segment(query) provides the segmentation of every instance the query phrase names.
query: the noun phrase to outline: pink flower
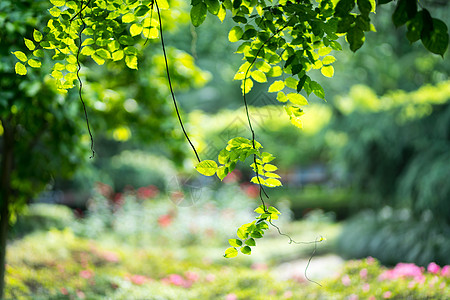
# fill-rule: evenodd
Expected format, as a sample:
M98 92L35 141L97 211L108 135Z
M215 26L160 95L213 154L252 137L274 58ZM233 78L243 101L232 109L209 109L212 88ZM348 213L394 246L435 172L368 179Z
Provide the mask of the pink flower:
M383 293L383 297L384 299L388 299L391 298L392 294L392 292L390 291L385 291L387 292Z
M79 290L77 290L76 293L78 297L78 298L83 299L85 298L85 296L84 292L83 292Z
M234 293L230 293L229 295L228 293L225 297L225 300L236 300L238 299L236 295Z
M268 268L268 266L264 263L255 263L251 265L251 268L255 270L267 270Z
M375 261L375 259L373 257L369 256L366 258L366 260L369 265L374 263Z
M370 289L370 285L367 283L365 283L362 288L362 289L364 292L368 292Z
M360 273L360 278L362 279L366 279L367 277L368 272L366 268L362 268L364 269L361 269L359 275Z
M416 280L422 280L424 277L422 273L422 269L414 264L412 263L398 263L395 267L394 269L388 270L384 272L379 276L379 280L394 280L392 279L411 277L415 279Z
M239 181L242 176L241 172L238 170L234 170L226 176L223 180L223 182L227 183L231 183Z
M205 278L205 279L207 282L211 282L215 280L215 275L213 274L207 274Z
M117 254L113 252L109 251L106 251L102 253L103 260L104 259L109 262L115 263L119 261L119 258Z
M444 289L446 285L445 282L442 282L439 287L440 289Z
M168 278L168 282L176 286L185 286L186 283L184 278L181 276L177 274L170 274Z
M351 294L348 298L348 300L357 300L360 298L355 294Z
M192 271L189 271L185 272L185 275L186 279L192 282L197 282L199 279L199 275L196 273Z
M285 291L283 295L283 298L288 299L288 298L292 298L293 296L293 292L289 290L287 291Z
M427 270L427 271L433 274L438 274L440 272L440 268L436 263L432 262L428 265Z
M64 287L63 286L60 290L63 295L68 295L69 294L68 290Z
M137 285L141 285L149 281L149 278L145 276L141 275L132 275L130 279L132 283Z
M351 284L351 280L349 276L347 274L345 275L341 278L341 280L343 285L345 286L349 286Z
M253 198L257 198L260 192L260 191L258 186L253 184L244 183L240 185L241 189L246 193L248 197Z
M445 277L450 277L450 265L446 265L442 268L441 273L441 275Z
M372 296L369 297L368 300L376 300L376 297L372 295Z
M79 276L83 278L88 279L92 278L94 276L94 272L90 270L82 270L81 272L80 270Z

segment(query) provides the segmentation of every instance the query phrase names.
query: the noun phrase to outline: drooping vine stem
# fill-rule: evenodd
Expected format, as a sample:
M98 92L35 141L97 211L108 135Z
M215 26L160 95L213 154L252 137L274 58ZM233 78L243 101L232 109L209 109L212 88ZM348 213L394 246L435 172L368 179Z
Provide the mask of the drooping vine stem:
M169 86L173 102L174 107L181 127L183 132L193 151L199 163L201 161L199 156L195 147L191 141L184 127L175 97L171 81L167 57L163 35L163 29L162 22L160 14L159 6L158 5L157 0L153 0L156 6L159 22L160 28L161 42L165 63L166 70L168 81Z
M90 127L89 120L85 103L82 96L82 92L83 84L79 74L81 67L79 57L82 47L82 33L86 27L86 24L83 19L82 12L89 4L92 0L89 0L83 8L83 1L81 2L81 6L80 11L71 18L70 21L71 23L75 18L75 17L79 15L80 21L82 22L82 26L81 30L79 30L78 34L79 40L79 44L77 53L76 58L78 67L76 73L79 84L79 97L83 107L87 127L91 142L91 146L90 146L92 154L90 157L91 159L95 156L93 136Z

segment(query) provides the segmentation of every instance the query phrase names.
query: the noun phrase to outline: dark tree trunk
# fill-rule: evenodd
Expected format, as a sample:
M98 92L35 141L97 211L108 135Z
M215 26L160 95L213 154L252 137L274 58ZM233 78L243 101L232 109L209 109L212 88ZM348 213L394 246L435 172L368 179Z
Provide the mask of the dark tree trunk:
M11 191L10 184L13 161L13 141L14 143L13 131L2 121L4 129L2 150L1 157L1 165L0 200L0 299L3 299L4 295L5 283L6 257L6 248L9 223L9 206Z

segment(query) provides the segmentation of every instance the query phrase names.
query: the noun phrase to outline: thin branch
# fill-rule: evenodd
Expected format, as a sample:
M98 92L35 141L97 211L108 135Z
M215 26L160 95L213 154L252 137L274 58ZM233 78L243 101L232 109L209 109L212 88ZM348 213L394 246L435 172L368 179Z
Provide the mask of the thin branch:
M156 5L158 16L160 27L161 43L163 51L165 62L167 76L170 89L173 102L179 122L183 132L186 138L193 150L198 161L199 162L201 161L199 156L185 129L182 121L174 94L170 76L168 62L166 53L164 40L163 35L163 28L158 4L156 0L153 1Z

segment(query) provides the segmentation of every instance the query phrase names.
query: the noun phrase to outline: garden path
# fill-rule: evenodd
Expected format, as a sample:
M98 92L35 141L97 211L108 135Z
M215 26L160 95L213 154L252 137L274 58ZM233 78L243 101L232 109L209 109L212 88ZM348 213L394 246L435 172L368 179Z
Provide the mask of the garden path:
M340 257L334 254L330 254L328 255L320 256L316 256L312 259L310 264L307 270L307 275L309 279L317 281L323 279L332 277L336 275L341 269L345 261ZM308 259L300 259L296 260L283 263L274 268L273 272L275 273L276 278L284 280L291 279L295 279L301 281L306 281L305 274L305 269L308 263Z

